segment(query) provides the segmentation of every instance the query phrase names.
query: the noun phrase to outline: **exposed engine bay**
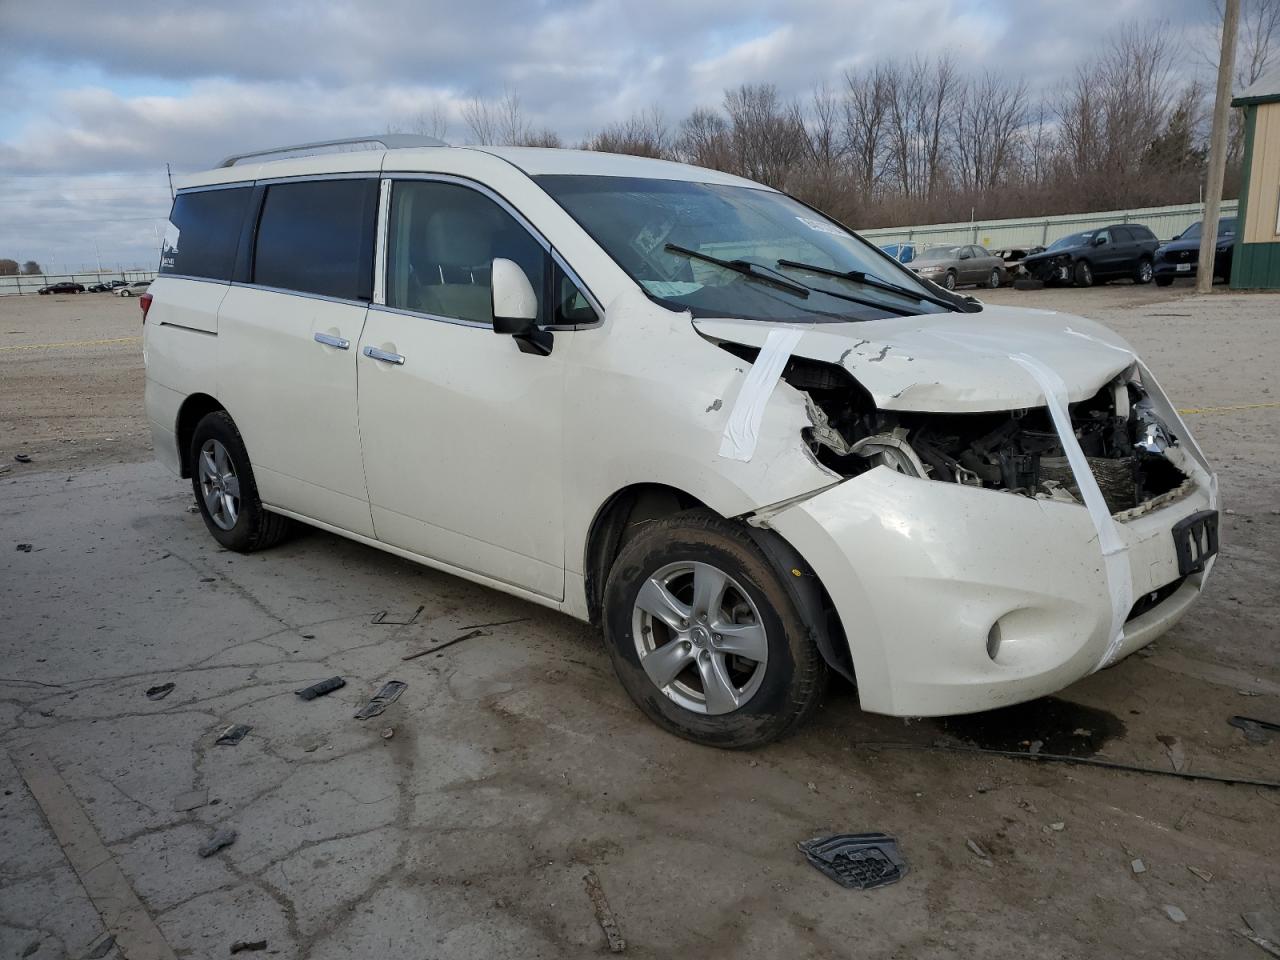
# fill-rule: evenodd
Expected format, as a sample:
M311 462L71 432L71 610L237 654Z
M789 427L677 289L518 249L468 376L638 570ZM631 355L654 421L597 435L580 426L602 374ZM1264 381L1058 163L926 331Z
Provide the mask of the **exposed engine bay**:
M909 475L1052 500L1081 502L1081 495L1058 434L1045 407L988 413L925 413L879 410L861 386L841 367L792 356L781 378L805 394L812 426L803 432L810 453L824 466L844 476L854 476L881 465ZM1152 409L1135 371L1126 372L1089 399L1069 405L1074 432L1113 515L1170 502L1191 489L1191 481L1174 461L1182 460L1177 438Z

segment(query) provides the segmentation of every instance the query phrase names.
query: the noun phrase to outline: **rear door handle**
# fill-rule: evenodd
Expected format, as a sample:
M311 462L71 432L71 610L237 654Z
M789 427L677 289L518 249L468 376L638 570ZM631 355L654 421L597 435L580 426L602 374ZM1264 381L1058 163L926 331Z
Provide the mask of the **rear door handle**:
M350 341L340 337L318 332L314 334L314 340L319 343L342 350L347 350L350 345Z
M372 346L364 346L363 351L364 355L376 360L397 365L404 365L405 359L402 355L382 350Z

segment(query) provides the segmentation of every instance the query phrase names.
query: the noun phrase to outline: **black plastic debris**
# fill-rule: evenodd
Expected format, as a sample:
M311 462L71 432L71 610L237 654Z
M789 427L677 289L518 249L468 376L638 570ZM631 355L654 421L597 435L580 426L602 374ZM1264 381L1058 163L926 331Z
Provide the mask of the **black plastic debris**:
M1271 740L1266 731L1280 732L1280 724L1264 720L1236 715L1229 718L1228 723L1241 730L1248 741L1257 744L1265 744Z
M15 549L19 552L30 553L33 548L33 544L29 543L18 543Z
M899 851L896 839L884 833L843 834L816 838L796 844L813 866L845 888L865 890L897 882L909 871Z
M232 844L237 838L236 830L229 828L220 828L203 844L199 847L197 852L202 858L206 858Z
M148 699L155 701L161 700L168 696L175 688L175 683L169 682L148 688L145 692Z
M240 724L234 724L225 728L215 741L216 745L235 745L240 743L252 728L250 725Z
M23 453L19 453L14 456L14 460L20 463L31 463L32 459L30 455Z
M377 613L371 618L371 624L378 625L409 625L415 623L425 608L425 605L420 605L416 609L407 619L393 619L389 618L389 611L384 610Z
M490 631L483 629L474 629L457 637L444 641L426 649L409 654L402 657L402 661L410 661L442 650L455 644L482 636L491 635Z
M407 684L397 680L391 680L386 682L374 697L354 715L355 719L363 720L381 715L391 703L395 702L406 688Z
M321 681L294 692L304 701L310 701L341 688L345 686L347 682L342 678L337 676Z
M234 955L243 952L254 952L266 950L268 941L265 939L252 941L237 941L233 942L230 948L230 953Z
M94 944L85 955L86 960L101 960L107 956L115 946L115 935L107 934Z

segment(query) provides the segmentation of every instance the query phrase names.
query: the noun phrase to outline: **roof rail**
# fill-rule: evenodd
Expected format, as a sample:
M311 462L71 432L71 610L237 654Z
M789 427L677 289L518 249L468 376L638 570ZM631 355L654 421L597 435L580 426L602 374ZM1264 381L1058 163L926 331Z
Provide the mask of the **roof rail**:
M448 147L448 143L438 138L427 136L396 134L384 134L362 137L345 138L279 147L233 155L222 160L218 167L231 167L242 161L253 159L266 160L285 159L319 154L419 147Z

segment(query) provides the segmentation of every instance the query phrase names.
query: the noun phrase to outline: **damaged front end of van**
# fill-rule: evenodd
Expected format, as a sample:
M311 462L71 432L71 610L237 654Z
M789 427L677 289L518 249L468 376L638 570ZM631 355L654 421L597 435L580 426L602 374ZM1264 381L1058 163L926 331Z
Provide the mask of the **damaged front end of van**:
M889 318L870 324L818 324L806 328L784 358L767 357L782 370L772 389L802 400L808 422L792 440L794 450L820 467L832 480L816 492L752 511L746 522L776 532L804 559L824 586L843 630L863 709L895 715L943 715L990 709L1051 693L1135 651L1178 622L1203 589L1217 550L1217 487L1210 465L1152 374L1123 340L1099 325L1064 315L989 306L979 314ZM745 361L760 363L771 348L768 325L737 320L693 319L698 334ZM771 447L782 438L760 438Z

